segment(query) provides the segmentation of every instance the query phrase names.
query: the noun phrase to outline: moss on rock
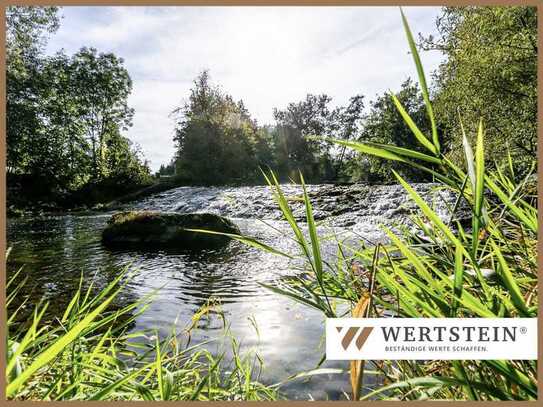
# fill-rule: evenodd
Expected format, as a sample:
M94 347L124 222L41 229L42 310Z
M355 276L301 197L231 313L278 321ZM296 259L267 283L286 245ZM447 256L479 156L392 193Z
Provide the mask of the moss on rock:
M240 234L239 229L230 220L214 214L204 213L195 213L183 214L164 212L138 211L125 211L113 215L102 233L102 242L105 246L114 247L166 247L195 250L225 246L231 238L221 235L214 235L190 231L186 229L203 229L223 233Z

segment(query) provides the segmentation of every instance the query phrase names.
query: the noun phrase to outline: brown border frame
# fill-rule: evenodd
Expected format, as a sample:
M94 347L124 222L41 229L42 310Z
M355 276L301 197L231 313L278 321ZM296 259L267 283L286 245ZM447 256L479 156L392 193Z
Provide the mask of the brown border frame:
M104 6L401 6L441 6L486 5L490 6L507 5L524 5L537 7L538 19L538 43L542 45L543 5L539 0L447 0L438 1L432 0L206 0L16 0L10 1L0 0L0 20L4 29L0 30L0 114L2 118L0 125L0 178L0 228L3 232L0 238L0 254L5 253L6 248L6 89L5 54L5 7L13 5ZM448 405L477 406L485 406L497 404L501 406L533 406L542 401L543 351L543 334L540 329L538 337L538 401L525 401L405 401L411 406L442 406L444 402ZM5 305L6 264L4 259L0 273L0 404L6 403L11 406L26 406L41 402L37 401L21 401L5 400L5 377L4 372L6 364L5 337L6 312ZM543 98L541 91L543 83L543 72L541 51L538 57L538 208L543 201L543 168L541 163L543 159L542 145L543 139ZM276 401L274 402L255 402L283 406L287 406L292 403L299 405L346 407L352 405L352 401ZM135 404L147 406L169 406L173 404L190 405L190 401L169 402L159 401L143 401L137 402L119 401L99 402L99 405L131 406ZM543 242L538 240L538 281L543 278ZM543 324L543 295L538 291L538 322L540 328ZM403 402L387 401L363 401L358 404L377 403L381 406L394 406ZM213 402L197 401L195 405L210 406L220 405L227 402ZM538 211L539 235L543 229L543 214ZM70 405L83 406L88 401L70 401ZM53 406L62 406L65 402L46 402Z

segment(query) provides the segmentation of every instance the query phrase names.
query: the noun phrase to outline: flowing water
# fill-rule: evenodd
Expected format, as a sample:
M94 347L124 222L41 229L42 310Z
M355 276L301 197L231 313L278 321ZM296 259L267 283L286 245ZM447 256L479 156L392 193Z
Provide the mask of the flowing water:
M294 264L282 258L232 241L226 249L204 252L112 250L101 246L100 235L112 213L102 213L82 216L69 215L8 219L8 247L12 247L8 265L8 275L23 264L35 298L47 297L55 308L61 310L77 287L81 274L86 284L93 280L99 288L114 279L122 269L129 265L138 272L130 281L119 300L120 306L159 289L151 306L136 321L132 329L158 329L160 336L169 334L174 323L180 329L189 326L193 313L211 300L217 301L233 334L245 348L256 349L264 361L263 381L270 384L279 382L294 374L315 368L324 353L324 321L321 314L263 288L260 283L272 284L285 275L297 272ZM183 187L170 190L125 205L127 209L142 209L181 212L213 212L232 219L243 233L258 238L273 247L292 253L297 249L288 238L288 225L283 221L267 186L217 188ZM390 225L407 220L408 214L414 211L414 205L399 186L329 185L308 185L321 233L371 244L384 240L380 224ZM295 380L284 386L282 390L290 399L338 399L351 389L345 373L314 376L309 380ZM201 320L192 333L192 343L223 337L223 319L215 313ZM291 201L296 217L303 222L304 210L300 201L301 187L285 184L284 191ZM432 184L416 184L415 189L428 200L451 202L450 196L436 195ZM325 362L322 367L347 368L347 362ZM324 247L325 256L334 256L334 246L331 242ZM439 203L438 212L445 218L445 205ZM218 351L222 346L218 340L209 345ZM365 383L371 385L373 378L369 375Z

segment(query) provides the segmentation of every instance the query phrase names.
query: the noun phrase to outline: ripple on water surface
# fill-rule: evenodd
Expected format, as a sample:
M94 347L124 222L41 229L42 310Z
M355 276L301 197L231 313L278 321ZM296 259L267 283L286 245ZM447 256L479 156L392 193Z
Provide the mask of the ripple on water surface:
M233 333L245 347L256 347L265 362L264 380L269 383L281 381L290 375L315 368L323 352L323 320L320 314L264 289L259 283L272 283L287 274L296 272L296 262L233 242L226 249L196 253L165 251L110 250L100 245L100 234L111 214L94 216L65 216L13 219L8 220L7 240L12 249L8 265L8 274L23 265L35 297L45 296L51 300L52 311L62 310L82 275L86 285L93 281L98 288L107 285L127 266L137 271L119 298L119 306L138 299L159 288L152 305L135 321L133 329L156 328L163 335L168 334L174 322L181 328L188 325L194 312L212 299L219 302ZM272 201L268 187L212 188L181 187L126 205L126 209L146 209L185 212L214 212L233 218L243 232L260 239L271 246L287 252L295 251L295 245L288 237L288 228ZM383 239L379 224L393 222L414 209L403 191L398 186L348 186L310 185L308 189L314 202L315 214L323 223L323 234L335 233L339 236L371 243ZM306 382L297 381L283 388L288 397L306 399L310 395L316 399L340 397L342 391L349 391L348 377L344 375L317 376ZM192 336L193 343L221 336L224 324L217 313L200 321ZM294 207L295 216L303 220L303 206L299 201L301 190L298 186L285 186L285 193ZM415 187L427 197L432 185L421 184ZM325 255L333 256L335 246L331 243L324 246ZM328 363L324 367L347 367L345 363ZM271 223L272 228L259 221Z

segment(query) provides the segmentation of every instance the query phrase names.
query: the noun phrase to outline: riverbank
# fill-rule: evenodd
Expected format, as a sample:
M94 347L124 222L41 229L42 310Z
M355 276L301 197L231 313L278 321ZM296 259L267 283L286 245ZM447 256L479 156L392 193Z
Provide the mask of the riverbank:
M66 196L60 201L33 201L24 198L25 194L23 193L21 198L21 190L15 186L8 186L6 208L7 216L11 218L16 218L26 216L46 216L67 214L88 215L108 211L116 210L123 204L174 188L179 187L175 181L165 180L167 181L157 181L151 184L139 185L124 187L131 192L114 193L110 192L106 194L101 193L99 189L95 190L91 187L87 187L85 191L78 191L70 195ZM88 196L88 203L84 204L84 196Z

